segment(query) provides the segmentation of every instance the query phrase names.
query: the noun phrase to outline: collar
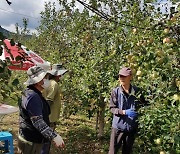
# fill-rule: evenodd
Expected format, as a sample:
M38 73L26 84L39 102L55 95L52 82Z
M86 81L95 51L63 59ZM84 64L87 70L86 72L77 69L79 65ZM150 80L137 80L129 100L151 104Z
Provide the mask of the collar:
M27 88L32 90L39 94L40 95L42 95L42 93L32 85L28 85L30 86L27 86Z
M130 87L129 91L130 91L129 95L135 95L135 91L132 85L130 85ZM124 94L123 93L124 90L121 85L119 88L120 89L120 93Z

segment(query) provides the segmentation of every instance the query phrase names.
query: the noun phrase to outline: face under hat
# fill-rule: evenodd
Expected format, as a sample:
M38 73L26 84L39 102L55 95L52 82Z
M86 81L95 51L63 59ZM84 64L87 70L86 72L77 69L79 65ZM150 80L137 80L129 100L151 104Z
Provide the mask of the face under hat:
M28 87L28 85L32 85L37 83L41 81L45 76L47 73L45 70L38 66L32 66L34 67L30 67L27 72L28 78L28 80L23 84L26 84Z

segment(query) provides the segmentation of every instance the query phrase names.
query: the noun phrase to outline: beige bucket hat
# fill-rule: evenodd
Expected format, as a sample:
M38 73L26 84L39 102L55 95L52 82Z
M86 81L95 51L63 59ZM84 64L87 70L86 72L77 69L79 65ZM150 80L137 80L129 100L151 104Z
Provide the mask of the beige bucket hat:
M39 82L44 78L47 73L47 71L46 71L40 67L38 66L32 66L34 67L30 67L27 72L28 78L28 79L24 84L28 86L31 85L35 84Z
M65 74L65 73L69 71L65 69L62 67L62 64L54 64L53 66L52 64L52 69L49 71L47 72L50 73L52 75L57 76L61 75L61 76Z

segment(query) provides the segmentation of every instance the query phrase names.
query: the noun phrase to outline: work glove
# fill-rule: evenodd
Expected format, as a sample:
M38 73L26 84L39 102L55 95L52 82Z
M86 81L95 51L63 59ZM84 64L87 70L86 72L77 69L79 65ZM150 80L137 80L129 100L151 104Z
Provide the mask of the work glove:
M126 111L125 109L125 115L126 115L133 118L136 117L137 117L137 112L135 112L135 111L131 109L127 109Z
M54 144L55 142L56 147L62 147L63 149L64 145L64 142L61 136L57 134L57 135L53 140Z

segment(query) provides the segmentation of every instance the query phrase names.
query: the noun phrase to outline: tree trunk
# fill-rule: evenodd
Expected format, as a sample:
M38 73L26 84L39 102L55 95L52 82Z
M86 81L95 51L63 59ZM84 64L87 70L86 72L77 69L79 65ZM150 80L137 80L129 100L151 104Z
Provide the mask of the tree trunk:
M99 128L98 137L101 138L103 137L104 133L104 125L105 111L105 103L103 97L101 100L99 114Z
M98 127L99 119L99 111L97 111L96 120L96 124L95 128L96 132L98 131Z

